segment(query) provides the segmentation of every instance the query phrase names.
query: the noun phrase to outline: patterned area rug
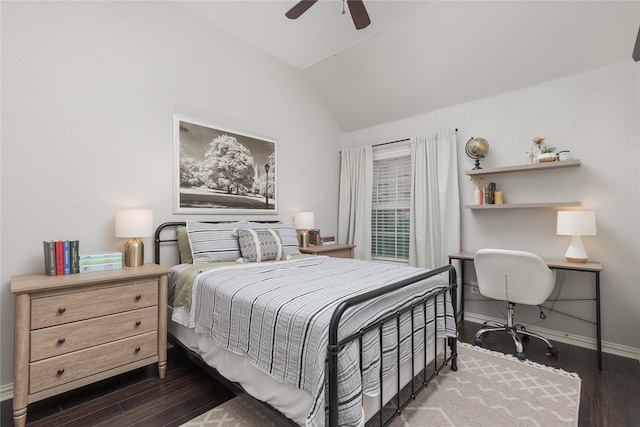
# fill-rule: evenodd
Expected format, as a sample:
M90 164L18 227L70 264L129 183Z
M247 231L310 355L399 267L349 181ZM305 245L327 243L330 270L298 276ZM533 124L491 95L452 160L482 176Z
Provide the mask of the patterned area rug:
M458 372L452 372L446 369L415 399L390 426L396 427L451 426L465 427L470 426L577 426L581 381L578 375L526 361L522 362L511 356L462 343L458 345ZM184 427L259 427L277 425L241 398L236 397L181 426ZM366 427L377 424L371 420Z

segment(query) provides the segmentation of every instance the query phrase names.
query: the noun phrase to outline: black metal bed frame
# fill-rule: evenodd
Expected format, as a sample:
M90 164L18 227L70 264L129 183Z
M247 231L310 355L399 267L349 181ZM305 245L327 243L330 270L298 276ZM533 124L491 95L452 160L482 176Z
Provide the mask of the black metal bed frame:
M453 319L457 320L457 276L455 268L449 264L439 268L427 271L419 275L352 297L340 303L333 313L330 323L327 363L329 416L329 427L338 427L338 353L349 342L358 340L360 351L360 360L362 360L362 339L366 332L378 330L380 349L382 353L382 332L384 324L395 320L398 342L400 342L400 319L403 314L411 312L411 379L405 387L410 387L411 391L408 397L401 402L400 353L398 348L395 368L397 392L395 396L394 408L388 419L384 420L385 406L383 392L379 393L380 409L378 415L380 426L388 426L402 411L450 362L452 372L457 370L457 340L448 336L447 341L450 351L448 355L445 347L443 360L438 364L437 356L438 352L437 344L434 345L433 370L428 376L427 349L427 322L426 309L428 303L434 301L434 344L438 341L437 328L438 311L435 301L438 296L450 293L453 307ZM345 338L338 340L338 331L341 317L348 308L402 288L416 282L448 272L449 276L449 286L412 303ZM423 332L424 345L422 345L424 365L420 371L416 373L413 361L416 355L414 315L415 310L423 310L424 325L420 325ZM177 239L161 239L161 233L166 228L175 228L181 225L186 225L186 222L166 222L157 227L154 237L155 262L159 264L161 245L167 243L177 244ZM227 380L213 368L205 369L237 393L249 396L240 386ZM185 347L176 339L170 336L171 342L177 344L189 354L200 366L207 367L206 363L198 356ZM256 399L251 399L268 407L271 412L277 411L269 405ZM383 369L381 356L380 377L381 389L383 382ZM415 379L422 373L422 379L417 387ZM276 223L279 221L259 221L266 223ZM289 423L293 422L280 414ZM210 223L220 223L220 221L210 221Z

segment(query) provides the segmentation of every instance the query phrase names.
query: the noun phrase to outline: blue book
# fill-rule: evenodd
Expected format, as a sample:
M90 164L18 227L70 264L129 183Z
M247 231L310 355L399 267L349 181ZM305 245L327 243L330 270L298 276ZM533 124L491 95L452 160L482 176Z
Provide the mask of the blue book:
M70 248L70 241L67 240L62 242L63 244L63 275L67 275L71 274L71 264L70 257L71 253Z

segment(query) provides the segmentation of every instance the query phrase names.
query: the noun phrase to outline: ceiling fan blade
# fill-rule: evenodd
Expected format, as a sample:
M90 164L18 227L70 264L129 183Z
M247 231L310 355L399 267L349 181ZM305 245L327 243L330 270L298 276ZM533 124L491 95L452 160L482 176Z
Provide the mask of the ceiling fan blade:
M346 0L355 26L357 30L363 29L368 26L371 22L369 16L365 7L362 0Z
M309 9L313 4L317 2L317 0L302 0L292 7L292 8L284 15L290 19L296 19Z
M636 41L634 50L632 56L635 62L636 60L636 62L640 61L640 28L638 34Z

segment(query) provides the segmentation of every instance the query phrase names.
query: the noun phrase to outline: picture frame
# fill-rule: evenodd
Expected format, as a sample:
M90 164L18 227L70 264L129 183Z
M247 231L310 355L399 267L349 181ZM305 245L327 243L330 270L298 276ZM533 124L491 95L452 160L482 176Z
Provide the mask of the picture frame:
M205 121L173 114L173 197L175 214L277 214L277 144L275 140L231 130Z

